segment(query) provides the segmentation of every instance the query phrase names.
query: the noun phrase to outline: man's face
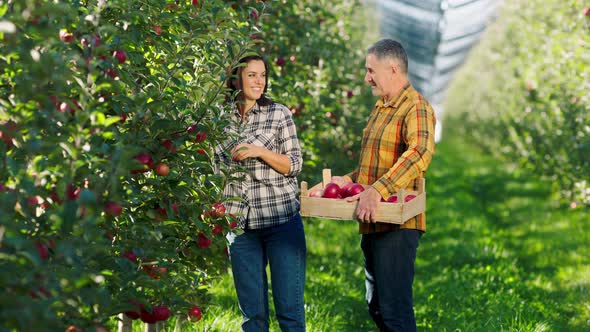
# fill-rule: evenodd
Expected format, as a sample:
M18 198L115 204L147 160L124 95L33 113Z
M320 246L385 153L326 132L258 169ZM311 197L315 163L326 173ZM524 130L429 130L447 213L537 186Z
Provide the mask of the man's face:
M379 59L373 54L368 54L366 57L366 70L365 81L370 85L374 96L389 98L392 91L391 91L394 87L394 61L387 58Z

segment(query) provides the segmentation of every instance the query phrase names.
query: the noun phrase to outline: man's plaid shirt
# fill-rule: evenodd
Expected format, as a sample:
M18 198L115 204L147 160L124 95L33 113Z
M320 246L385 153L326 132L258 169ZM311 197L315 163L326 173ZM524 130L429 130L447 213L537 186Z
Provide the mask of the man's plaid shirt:
M417 190L416 179L424 176L433 156L435 149L434 137L435 117L432 107L409 83L400 91L398 95L387 101L379 100L372 111L364 131L361 146L359 168L346 175L354 181L361 184L370 185L378 191L385 200L400 189ZM359 223L359 231L363 234L395 230L401 228L426 231L426 215L422 213L401 225L385 223Z
M230 125L225 128L226 139L215 148L215 161L217 169L226 169L234 178L226 184L223 191L224 198L240 198L236 200L228 200L224 202L228 212L234 214L239 220L239 227L247 229L258 229L274 226L288 222L299 210L297 175L301 172L302 164L302 156L294 122L290 110L282 104L272 103L267 106L256 105L247 115L247 119L242 123L238 108L234 105L231 112L232 121ZM240 161L232 161L230 150L240 143L262 146L275 153L287 155L290 161L290 170L288 174L280 174L259 158L250 158Z

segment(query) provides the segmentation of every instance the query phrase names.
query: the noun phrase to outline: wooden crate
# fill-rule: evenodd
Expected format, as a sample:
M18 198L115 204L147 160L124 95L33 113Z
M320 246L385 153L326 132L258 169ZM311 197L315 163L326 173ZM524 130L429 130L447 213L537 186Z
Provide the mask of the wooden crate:
M309 191L319 189L323 189L327 184L331 182L331 169L323 169L323 181L308 189L308 184L304 181L301 182L300 204L301 215L305 217L315 217L342 220L357 220L356 215L356 209L359 201L352 202L348 202L344 199L334 199L315 197L308 197ZM398 203L393 203L383 202L379 203L377 211L376 221L381 222L399 224L403 224L409 219L425 211L426 202L425 181L424 177L418 180L418 191L401 190L397 193ZM404 204L405 197L410 194L417 196Z

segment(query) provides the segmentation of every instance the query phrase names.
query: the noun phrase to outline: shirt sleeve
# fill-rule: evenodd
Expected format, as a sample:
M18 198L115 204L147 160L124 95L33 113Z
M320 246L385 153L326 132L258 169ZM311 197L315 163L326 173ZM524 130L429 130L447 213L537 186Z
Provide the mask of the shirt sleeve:
M351 172L344 175L343 177L348 179L349 180L353 182L356 182L358 175L358 169L355 169L355 170Z
M404 119L405 129L403 135L407 145L407 149L398 159L391 169L387 172L372 185L380 193L382 197L386 198L392 193L396 192L400 189L408 187L410 182L423 175L430 163L435 150L434 131L436 121L433 109L426 101L422 100L412 107Z
M297 135L296 127L290 112L286 107L282 107L284 116L278 130L278 143L281 154L289 156L290 166L289 172L284 176L293 177L299 175L302 169L302 165L303 163L301 150Z

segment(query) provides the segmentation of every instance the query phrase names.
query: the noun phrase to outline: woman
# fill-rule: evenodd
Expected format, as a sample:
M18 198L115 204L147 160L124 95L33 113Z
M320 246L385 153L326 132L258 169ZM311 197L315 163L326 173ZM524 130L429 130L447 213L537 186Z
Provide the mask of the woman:
M225 201L226 209L239 219L239 227L244 231L239 235L230 238L230 258L239 305L243 318L242 331L269 331L268 287L266 265L270 266L272 291L277 319L282 331L305 331L305 323L303 298L305 278L306 246L303 226L299 211L297 176L301 171L302 157L294 123L289 108L271 100L265 94L268 86L267 65L261 56L249 56L242 59L239 66L234 69L227 83L229 89L228 100L231 104L231 123L226 128L226 140L217 146L215 152L217 166L229 171L235 181L229 180L224 189L224 198L240 198Z

